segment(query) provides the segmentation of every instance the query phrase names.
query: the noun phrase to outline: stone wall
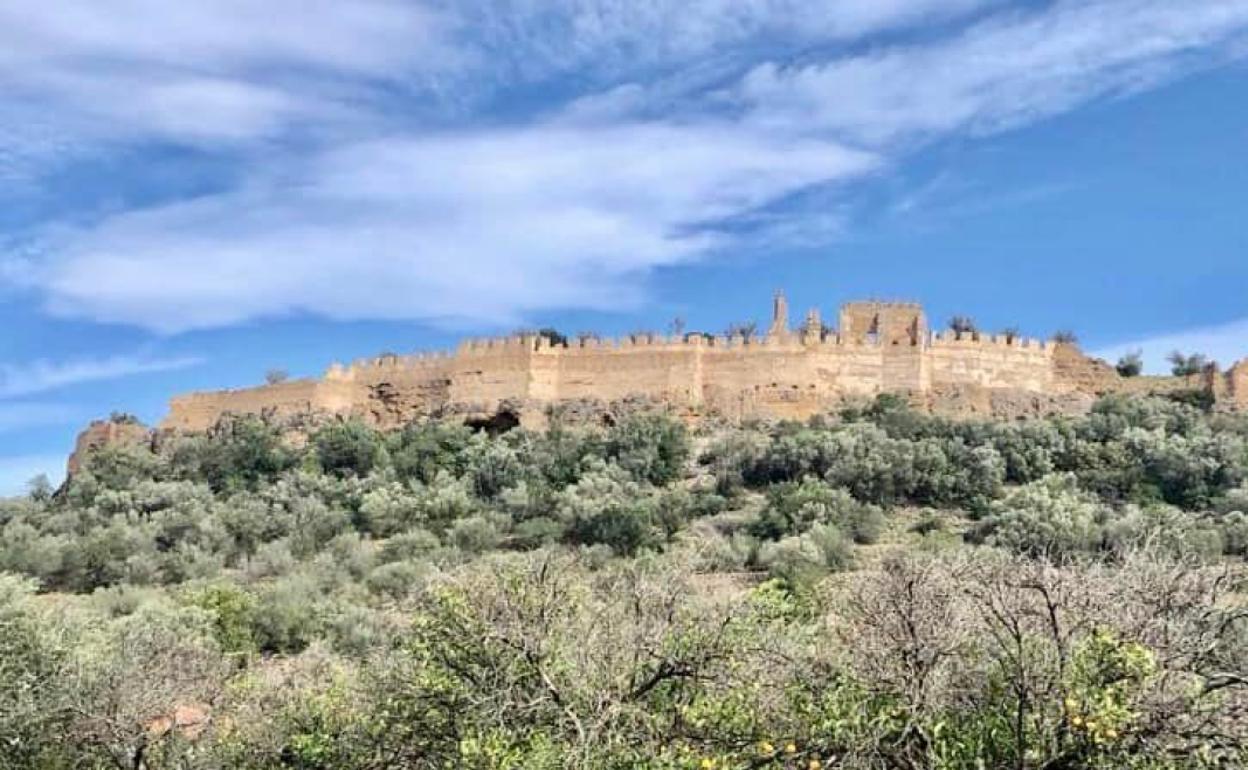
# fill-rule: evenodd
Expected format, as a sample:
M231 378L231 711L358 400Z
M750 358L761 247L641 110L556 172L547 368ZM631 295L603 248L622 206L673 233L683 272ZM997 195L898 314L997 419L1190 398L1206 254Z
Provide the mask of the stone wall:
M841 310L842 331L830 334L810 321L798 332L787 329L787 306L777 299L771 333L762 338L635 336L618 340L587 339L553 347L545 337L529 336L464 341L453 354L388 356L332 366L324 378L175 398L162 428L190 431L206 430L225 413L288 414L316 412L359 417L386 429L422 416L452 413L471 419L513 409L524 424L541 425L546 407L559 403L639 400L664 404L688 416L716 415L733 420L754 418L803 419L854 400L889 392L903 394L924 408L953 414L1016 417L1086 409L1093 397L1112 392L1165 392L1193 387L1181 378L1122 378L1108 363L1087 357L1072 345L990 335L931 334L920 306L904 303L851 303ZM1248 364L1228 372L1219 400L1248 407Z
M1225 394L1223 398L1223 406L1232 410L1243 411L1248 411L1248 359L1244 359L1230 368L1225 375Z

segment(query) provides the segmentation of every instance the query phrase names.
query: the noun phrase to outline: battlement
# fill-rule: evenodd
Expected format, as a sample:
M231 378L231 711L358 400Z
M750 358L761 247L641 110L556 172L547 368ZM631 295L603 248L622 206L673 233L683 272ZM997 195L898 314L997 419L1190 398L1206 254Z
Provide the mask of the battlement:
M1051 342L1033 338L1019 337L1012 337L1002 334L990 334L966 333L959 335L951 331L944 331L931 333L929 344L933 347L954 347L973 348L977 347L994 348L1004 347L1051 354L1054 346Z
M679 407L687 413L713 413L735 417L782 417L799 419L834 408L844 400L889 392L921 394L968 392L979 404L992 402L982 394L1000 391L1029 394L1031 401L1083 394L1172 388L1169 380L1151 385L1121 379L1110 365L1085 356L1072 347L1020 336L930 330L922 306L915 302L874 300L847 303L840 308L836 330L823 326L819 310L808 311L800 328L790 328L788 301L777 293L766 333L725 335L636 333L617 337L584 336L555 344L549 337L532 333L464 340L454 350L378 356L329 365L323 380L300 380L257 387L181 396L173 399L165 427L202 431L226 413L294 413L315 411L358 416L381 425L400 425L418 415L439 412L480 413L521 404L529 418L543 414L546 406L563 401L602 401L640 398ZM1248 364L1242 364L1210 381L1218 401L1248 409Z

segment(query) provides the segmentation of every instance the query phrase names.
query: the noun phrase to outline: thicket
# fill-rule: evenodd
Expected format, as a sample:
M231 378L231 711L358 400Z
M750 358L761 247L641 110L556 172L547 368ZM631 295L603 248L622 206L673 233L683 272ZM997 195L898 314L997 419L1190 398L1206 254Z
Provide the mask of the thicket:
M1014 423L950 421L914 412L887 396L869 406L802 423L691 431L661 414L634 414L608 427L572 426L554 415L547 431L480 432L454 422L422 421L386 435L354 421L328 422L298 441L257 417L226 421L207 435L162 441L158 452L112 449L97 453L66 488L1 502L0 629L0 767L602 767L897 767L1194 767L1240 760L1248 725L1248 622L1241 565L1248 552L1248 420L1160 399L1105 399L1086 416ZM167 717L184 704L202 704L214 717L202 736L168 724Z

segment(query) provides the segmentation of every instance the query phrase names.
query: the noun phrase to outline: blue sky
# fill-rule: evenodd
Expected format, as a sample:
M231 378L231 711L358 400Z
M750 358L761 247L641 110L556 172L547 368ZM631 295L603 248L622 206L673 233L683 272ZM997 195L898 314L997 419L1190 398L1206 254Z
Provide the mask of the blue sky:
M541 325L619 333L685 319L690 329L722 330L730 321L765 318L772 290L785 288L796 313L865 296L921 300L935 324L958 312L988 328L1018 326L1034 336L1074 328L1087 349L1109 356L1141 347L1155 369L1171 348L1205 351L1227 364L1248 354L1248 0L1032 0L267 0L58 0L10 0L0 7L0 394L0 492L13 492L40 470L57 477L76 431L87 419L121 409L158 421L172 392L257 383L269 367L315 376L329 363L375 353L450 346L457 338Z

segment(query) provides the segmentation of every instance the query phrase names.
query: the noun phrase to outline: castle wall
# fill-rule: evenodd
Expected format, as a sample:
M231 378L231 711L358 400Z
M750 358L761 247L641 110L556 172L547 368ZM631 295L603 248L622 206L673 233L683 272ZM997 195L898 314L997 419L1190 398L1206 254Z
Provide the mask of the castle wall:
M801 419L835 408L845 400L890 392L908 394L916 404L960 414L1035 414L1089 403L1092 396L1115 392L1159 393L1194 387L1183 378L1121 377L1107 363L1084 356L1075 346L987 335L958 339L952 333L930 334L920 307L903 303L851 303L841 311L842 332L827 334L815 323L796 333L784 328L788 309L777 301L775 333L748 341L741 337L634 337L618 340L586 340L556 347L536 335L463 342L455 353L381 357L329 368L326 378L175 398L163 427L191 431L207 430L225 413L269 413L281 416L316 411L359 417L383 428L398 427L415 418L448 410L489 416L504 408L516 411L525 424L540 425L544 406L562 401L612 402L639 397L665 403L691 414L717 414L732 419L764 418ZM1219 402L1248 410L1248 362L1243 362L1211 385Z
M534 338L517 336L499 340L480 341L465 343L449 361L446 372L449 382L447 394L449 401L491 411L506 401L528 398L536 342Z
M191 394L177 397L171 400L170 411L160 427L190 432L200 432L209 429L225 414L271 414L283 416L305 413L318 409L317 394L322 385L319 381L307 379L243 389Z
M1226 391L1222 399L1223 403L1232 409L1248 411L1248 358L1240 361L1230 368L1225 375Z
M966 336L959 340L951 331L932 336L926 356L929 362L930 376L929 384L933 386L969 385L990 388L1008 388L1044 392L1054 386L1053 349L1051 345L1034 340L1018 339L1009 342L1001 335L984 335L976 339Z

